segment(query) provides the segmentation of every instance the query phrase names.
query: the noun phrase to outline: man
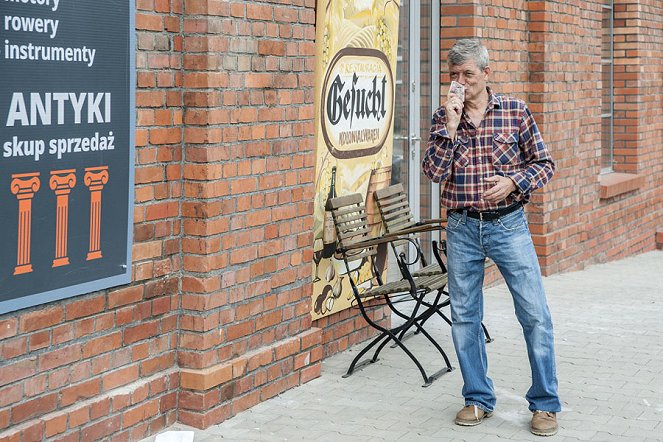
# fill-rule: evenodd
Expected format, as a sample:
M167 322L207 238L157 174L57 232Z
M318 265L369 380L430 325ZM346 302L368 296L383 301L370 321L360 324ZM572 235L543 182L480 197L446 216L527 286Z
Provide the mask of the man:
M557 433L556 413L562 408L558 397L552 323L544 291L538 262L522 206L527 202L532 191L545 185L553 175L554 163L544 143L531 113L523 101L495 94L487 85L491 72L487 50L477 39L458 40L448 54L450 78L464 86L464 102L457 94L449 93L446 103L435 112L428 146L423 162L423 170L432 181L441 183L441 204L447 208L447 251L452 322L452 335L464 382L462 391L466 406L456 415L455 424L466 426L477 425L492 414L496 401L492 380L487 375L487 358L482 331L484 262L487 256L493 260L504 277L513 298L516 315L523 329L532 373L532 384L526 396L533 414L530 430L537 435L548 436Z

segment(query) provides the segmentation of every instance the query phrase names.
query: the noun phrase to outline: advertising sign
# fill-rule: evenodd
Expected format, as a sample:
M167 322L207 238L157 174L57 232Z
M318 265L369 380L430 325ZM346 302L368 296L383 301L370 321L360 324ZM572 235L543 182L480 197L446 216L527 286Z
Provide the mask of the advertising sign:
M132 229L135 76L134 69L134 1L106 0L102 2L65 0L3 0L0 4L0 201L0 313L86 293L130 282Z
M316 127L316 167L314 213L313 293L312 318L317 319L350 307L353 297L344 263L334 257L336 238L331 213L325 208L329 198L360 192L367 204L368 221L375 235L381 230L378 214L373 202L373 191L389 184L393 147L393 125L396 57L398 38L399 2L392 0L317 0L315 119ZM368 262L350 270L367 286L374 282ZM385 266L387 253L383 250L378 260Z

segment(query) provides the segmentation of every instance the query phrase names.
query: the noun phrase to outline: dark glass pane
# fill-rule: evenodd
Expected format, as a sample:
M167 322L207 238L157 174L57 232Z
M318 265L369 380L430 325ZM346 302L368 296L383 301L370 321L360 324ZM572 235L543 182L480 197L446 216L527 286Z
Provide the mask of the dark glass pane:
M394 126L394 141L392 161L392 183L401 182L407 191L408 183L409 151L408 135L409 131L409 114L410 110L409 93L409 1L405 0L401 4L399 22L398 49L397 54Z
M432 13L431 9L432 5L432 0L422 0L420 10L421 14L420 19L420 55L421 59L420 68L420 121L419 136L421 137L420 150L422 159L426 149L432 114L432 98L434 93L438 94L438 91L433 91L432 84L432 56L431 37ZM420 219L430 219L432 214L432 205L439 205L439 201L432 201L431 188L431 182L423 173L419 173L420 203ZM432 255L429 247L432 238L430 232L423 237L422 245L428 262L431 262ZM416 170L420 170L419 164Z
M611 114L612 93L611 80L612 64L602 64L602 107L601 114Z
M613 80L614 58L612 43L613 45L613 0L605 0L606 7L602 8L602 45L601 49L602 67L602 102L601 153L601 165L602 169L612 169L613 164L613 102L614 98L613 91Z
M613 164L612 163L612 135L611 130L612 122L611 118L602 118L601 125L601 168L604 169L612 168Z

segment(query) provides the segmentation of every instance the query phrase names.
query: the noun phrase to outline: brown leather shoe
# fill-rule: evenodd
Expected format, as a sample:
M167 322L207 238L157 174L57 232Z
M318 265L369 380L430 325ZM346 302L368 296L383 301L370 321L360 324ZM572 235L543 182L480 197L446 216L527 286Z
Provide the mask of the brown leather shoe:
M556 434L558 430L558 426L556 418L556 413L537 410L533 412L530 431L535 435L542 436L551 436Z
M467 405L458 412L455 419L455 424L463 426L474 426L480 424L484 418L489 418L492 414L492 412L487 412L475 405Z

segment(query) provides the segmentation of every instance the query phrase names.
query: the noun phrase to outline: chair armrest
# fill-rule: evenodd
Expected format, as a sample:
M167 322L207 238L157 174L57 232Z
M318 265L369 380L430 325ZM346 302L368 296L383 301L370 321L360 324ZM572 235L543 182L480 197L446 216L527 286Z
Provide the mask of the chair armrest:
M416 225L438 224L439 224L449 221L445 218L440 218L438 219L427 219L416 222Z
M336 248L342 253L353 250L366 248L382 244L384 244L396 241L411 241L411 239L406 236L401 236L400 232L392 234L386 234L380 237L368 239L369 240L362 241L343 247Z
M420 233L438 230L444 230L443 226L439 225L439 223L431 223L425 222L427 223L418 223L413 227L402 229L392 233L386 234L383 236L387 237L391 235L407 235L416 233Z

